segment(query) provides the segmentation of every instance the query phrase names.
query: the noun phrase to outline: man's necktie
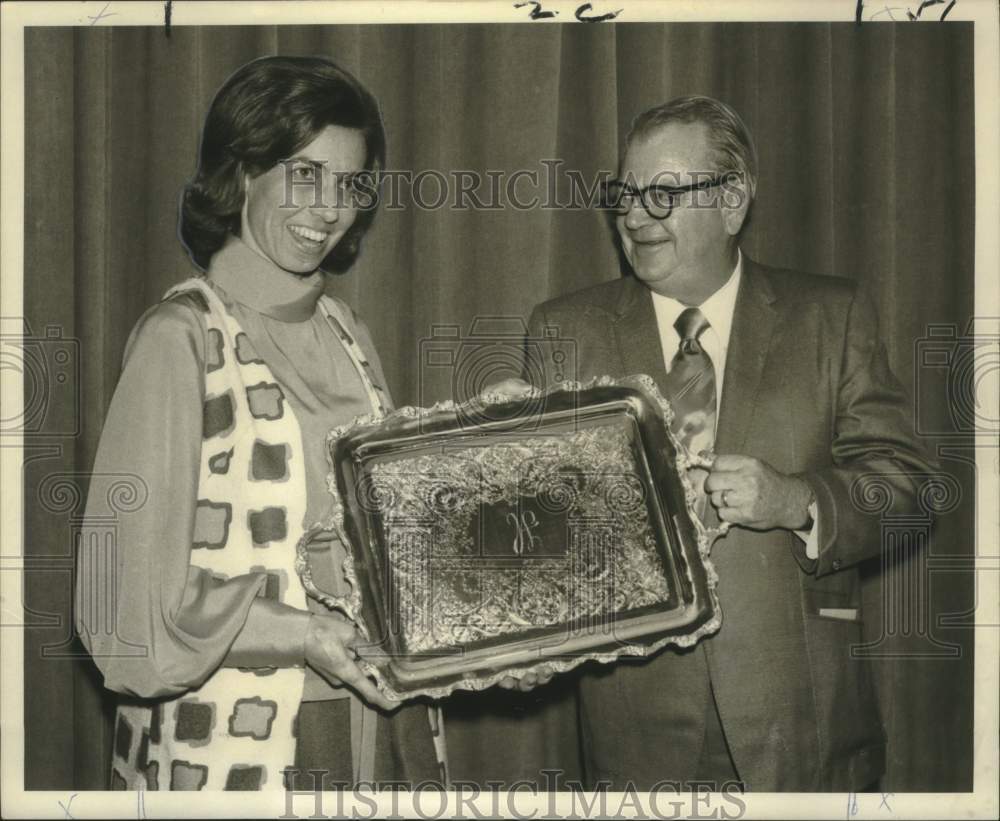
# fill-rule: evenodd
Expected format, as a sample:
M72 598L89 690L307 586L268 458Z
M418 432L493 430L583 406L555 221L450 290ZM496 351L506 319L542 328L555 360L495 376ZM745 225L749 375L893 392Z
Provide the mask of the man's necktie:
M681 313L674 325L680 339L678 350L669 365L665 393L675 413L672 429L692 454L711 449L714 443L716 412L716 391L714 367L711 359L702 347L699 338L709 327L709 323L698 308L690 307ZM702 469L693 469L688 473L699 494L699 513L705 511L703 485L707 472Z

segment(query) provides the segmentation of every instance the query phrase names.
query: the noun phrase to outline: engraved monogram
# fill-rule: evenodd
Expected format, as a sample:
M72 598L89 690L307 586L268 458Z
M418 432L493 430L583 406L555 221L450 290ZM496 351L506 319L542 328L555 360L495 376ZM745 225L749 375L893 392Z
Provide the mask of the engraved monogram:
M512 548L514 554L521 556L526 552L534 552L534 547L541 544L541 538L532 532L538 528L540 524L534 511L528 510L518 516L514 513L508 513L505 520L515 528L515 533Z

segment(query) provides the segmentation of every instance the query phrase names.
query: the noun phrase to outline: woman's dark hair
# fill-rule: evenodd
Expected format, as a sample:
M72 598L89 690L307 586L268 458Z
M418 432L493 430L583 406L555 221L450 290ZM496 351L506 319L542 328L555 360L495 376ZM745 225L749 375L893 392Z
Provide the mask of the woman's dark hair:
M294 154L315 139L324 128L332 125L361 130L366 144L365 169L377 175L385 166L386 138L377 100L349 73L323 57L263 57L240 67L219 90L211 104L202 132L197 173L184 189L181 205L180 238L198 268L207 269L211 257L223 246L229 233L239 237L244 196L244 175L258 176ZM357 256L362 238L372 222L377 208L362 208L351 227L321 264L325 270L346 271Z

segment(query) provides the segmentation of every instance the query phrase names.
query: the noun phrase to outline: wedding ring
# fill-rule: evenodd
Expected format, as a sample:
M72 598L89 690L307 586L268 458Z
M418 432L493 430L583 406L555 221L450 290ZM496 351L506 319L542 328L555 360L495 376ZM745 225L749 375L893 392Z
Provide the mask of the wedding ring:
M722 506L725 507L729 507L727 498L728 490L727 488L727 490L723 490L722 495Z

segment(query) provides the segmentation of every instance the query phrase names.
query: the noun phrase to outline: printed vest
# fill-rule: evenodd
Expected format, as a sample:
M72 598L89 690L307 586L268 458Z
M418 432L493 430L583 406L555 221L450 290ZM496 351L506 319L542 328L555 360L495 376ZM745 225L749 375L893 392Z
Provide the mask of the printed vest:
M193 292L205 309L206 336L205 395L200 475L190 562L223 579L256 572L267 575L261 595L306 610L306 595L294 567L296 545L303 532L306 500L306 482L301 432L291 408L269 368L252 349L248 338L212 289L201 279L193 278L168 291L164 300L183 292ZM304 668L256 669L219 668L203 685L178 697L149 704L119 706L114 734L112 789L227 790L284 789L283 770L295 763L295 721L303 693Z

